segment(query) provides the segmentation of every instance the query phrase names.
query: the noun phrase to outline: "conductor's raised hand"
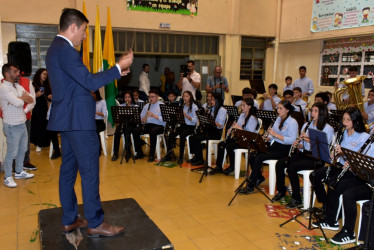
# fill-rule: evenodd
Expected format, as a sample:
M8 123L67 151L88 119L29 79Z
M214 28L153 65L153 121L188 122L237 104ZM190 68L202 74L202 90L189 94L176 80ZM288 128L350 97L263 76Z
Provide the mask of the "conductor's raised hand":
M127 75L130 71L130 67L132 64L134 56L133 57L133 52L134 51L130 50L129 51L121 56L118 62L119 65L121 69L121 74L122 76Z

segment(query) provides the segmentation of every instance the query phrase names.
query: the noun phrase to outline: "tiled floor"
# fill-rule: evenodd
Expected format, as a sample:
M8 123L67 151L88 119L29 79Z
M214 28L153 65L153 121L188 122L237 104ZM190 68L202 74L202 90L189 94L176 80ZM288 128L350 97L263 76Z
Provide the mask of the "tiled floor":
M204 178L203 182L199 184L200 174L190 171L189 164L184 164L183 168L177 167L169 168L147 163L145 159L120 165L119 160L115 162L110 161L110 156L100 156L101 197L103 201L130 197L135 199L172 242L176 249L279 249L302 248L306 249L331 248L338 248L315 240L315 235L321 235L320 230L309 231L293 221L280 229L279 224L285 221L285 218L272 217L268 215L265 205L270 204L262 194L256 193L247 196L238 195L230 207L227 206L236 188L243 179L235 180L233 176L215 175ZM31 162L38 166L38 171L33 171L35 178L27 180L16 180L18 187L11 189L0 184L0 217L1 221L0 230L0 249L40 249L38 225L38 210L59 206L58 189L58 177L61 160L49 160L48 155L49 148L45 148L39 153L34 152L36 147L32 146ZM80 183L79 178L76 187L79 203L82 203ZM282 215L288 211L284 209L277 214ZM326 231L330 238L335 233ZM108 144L112 143L112 137L108 137ZM267 188L267 180L262 186ZM109 153L111 145L107 145Z

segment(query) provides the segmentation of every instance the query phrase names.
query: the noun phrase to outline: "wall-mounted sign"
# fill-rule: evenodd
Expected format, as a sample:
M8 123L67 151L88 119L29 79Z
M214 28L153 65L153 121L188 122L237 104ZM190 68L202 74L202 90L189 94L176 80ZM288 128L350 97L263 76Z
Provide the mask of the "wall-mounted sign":
M313 10L311 24L311 32L320 32L325 31L359 27L374 25L374 0L313 0Z
M167 13L187 15L193 16L197 16L198 6L198 0L127 0L127 9L130 10L141 11L156 12Z

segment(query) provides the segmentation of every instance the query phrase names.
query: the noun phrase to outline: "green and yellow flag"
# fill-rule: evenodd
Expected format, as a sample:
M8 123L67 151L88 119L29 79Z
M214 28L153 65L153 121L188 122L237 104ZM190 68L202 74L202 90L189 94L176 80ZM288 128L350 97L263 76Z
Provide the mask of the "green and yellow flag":
M102 51L101 32L99 16L99 7L97 4L97 12L95 28L94 45L93 64L93 73L97 73L103 71L103 58Z
M82 48L81 48L83 52L82 55L82 59L84 64L87 68L90 72L91 71L90 66L89 43L89 29L88 24L85 33L86 31L86 38L83 42L82 44ZM86 8L85 1L83 1L83 13L86 17L87 19L87 13Z
M106 70L114 66L115 66L115 58L113 38L112 27L111 22L110 9L108 6L107 23L104 42L103 57L103 62L104 70ZM115 99L117 95L118 92L117 87L117 83L118 82L114 81L105 86L105 98L107 106L108 112L108 122L109 122L113 125L114 125L111 111L111 106L115 106L116 104Z

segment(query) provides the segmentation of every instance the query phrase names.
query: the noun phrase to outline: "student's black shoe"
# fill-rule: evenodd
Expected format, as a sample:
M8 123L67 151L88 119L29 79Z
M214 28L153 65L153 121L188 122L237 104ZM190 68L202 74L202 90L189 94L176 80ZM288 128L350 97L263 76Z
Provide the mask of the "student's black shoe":
M277 193L272 199L273 202L275 202L279 201L285 197L285 194L278 192Z
M223 171L224 174L227 175L232 174L230 173L234 172L235 168L234 170L234 167L230 167L232 166L229 167L224 170Z
M303 206L303 203L300 201L293 199L291 199L286 205L285 207L289 209L295 208L299 208Z
M114 153L111 159L111 161L116 161L118 158L118 154L116 153Z
M192 163L191 165L193 166L197 166L204 165L204 160L201 159L193 162Z
M354 243L355 241L355 234L353 233L348 232L344 227L340 232L333 237L330 241L334 243L335 244L343 245L345 244Z
M57 151L58 150L54 150L53 155L52 153L51 159L56 159L60 157L61 155L60 151L59 150Z
M150 162L154 162L155 160L155 158L153 157L148 157L148 160L146 161Z
M142 153L137 153L135 157L135 159L140 159L144 158L144 154Z
M198 159L195 157L191 158L193 159L189 159L188 158L187 163L191 163L196 161Z
M239 192L241 194L249 194L254 192L254 187L248 185L245 187L240 189Z
M256 180L256 186L260 186L265 180L265 178L261 175L259 179Z

